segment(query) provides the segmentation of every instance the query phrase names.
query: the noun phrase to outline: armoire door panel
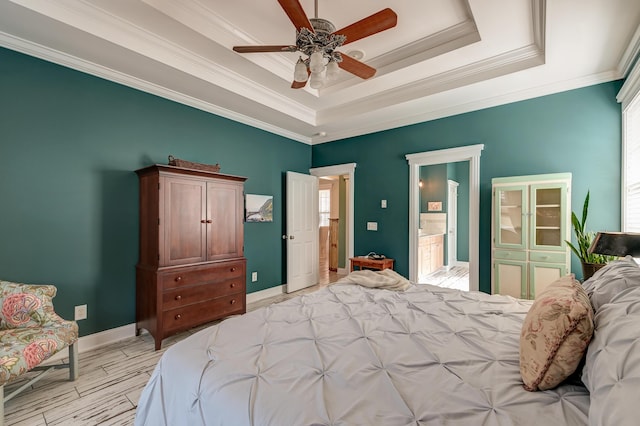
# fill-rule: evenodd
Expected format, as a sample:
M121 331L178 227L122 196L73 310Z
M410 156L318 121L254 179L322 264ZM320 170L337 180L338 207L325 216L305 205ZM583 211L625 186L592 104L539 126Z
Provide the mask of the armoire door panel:
M209 260L213 260L243 255L243 229L242 222L244 206L242 186L231 183L209 183L207 185L207 218L211 222L207 224L208 229L207 256Z
M206 242L206 203L206 185L203 181L175 178L168 178L164 180L165 192L164 218L160 217L161 223L164 219L165 238L164 239L165 247L164 251L165 257L163 264L167 266L180 264L201 262L206 260L205 246Z

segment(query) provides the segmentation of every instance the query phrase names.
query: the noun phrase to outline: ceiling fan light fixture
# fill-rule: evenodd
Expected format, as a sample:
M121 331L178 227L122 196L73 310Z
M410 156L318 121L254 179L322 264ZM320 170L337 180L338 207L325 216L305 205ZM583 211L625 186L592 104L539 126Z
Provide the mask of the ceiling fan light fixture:
M302 57L299 57L299 59L296 64L295 66L294 73L294 81L302 83L307 81L308 77L308 72L307 67L303 60L302 61Z
M294 74L294 81L290 87L297 89L305 87L307 81L313 80L313 88L317 89L324 86L327 81L336 80L340 68L363 79L372 78L376 72L375 68L367 65L355 58L344 56L338 49L344 45L395 27L397 23L397 15L390 8L386 8L336 31L335 25L326 19L318 18L318 0L314 0L315 10L315 18L308 18L299 0L277 0L287 15L296 28L296 41L294 45L233 46L233 50L239 53L299 52L307 57L303 60L301 56L295 65ZM307 75L303 76L303 69ZM359 56L365 56L363 52Z
M325 82L325 78L323 74L324 73L311 72L311 75L309 79L309 83L311 88L314 89L319 89L323 87Z
M339 66L337 62L333 60L330 60L326 67L326 76L329 81L334 81L338 78L339 72Z
M324 55L320 50L316 50L311 54L310 58L309 67L312 73L320 73L324 70L325 66L324 61Z

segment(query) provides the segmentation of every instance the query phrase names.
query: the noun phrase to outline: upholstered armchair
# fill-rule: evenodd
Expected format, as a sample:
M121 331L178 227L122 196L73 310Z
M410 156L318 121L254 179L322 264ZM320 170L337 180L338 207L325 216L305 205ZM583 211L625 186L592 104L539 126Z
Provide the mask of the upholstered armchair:
M55 313L52 300L58 290L53 285L31 285L0 281L0 396L4 396L0 404L0 426L4 423L4 403L54 369L70 368L69 380L75 380L78 374L77 359L78 324L74 321L66 321ZM7 396L4 395L4 385L28 372L43 371ZM39 365L65 347L69 347L69 363L44 366Z

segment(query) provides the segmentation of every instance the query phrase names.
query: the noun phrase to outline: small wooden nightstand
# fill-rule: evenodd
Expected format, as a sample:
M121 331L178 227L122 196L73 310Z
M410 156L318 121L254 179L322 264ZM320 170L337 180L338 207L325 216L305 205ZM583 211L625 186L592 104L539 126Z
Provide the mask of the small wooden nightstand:
M361 270L364 268L375 269L379 270L388 269L393 269L394 259L387 258L378 260L367 258L369 257L354 257L350 259L350 270L353 271L356 266Z

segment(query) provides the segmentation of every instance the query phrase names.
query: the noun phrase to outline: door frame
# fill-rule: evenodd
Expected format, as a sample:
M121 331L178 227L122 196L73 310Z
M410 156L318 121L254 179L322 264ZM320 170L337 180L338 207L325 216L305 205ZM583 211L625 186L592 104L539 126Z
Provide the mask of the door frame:
M345 268L348 272L349 258L354 257L354 211L355 173L356 163L345 163L336 165L312 168L308 170L310 174L319 178L324 176L341 175L347 175L348 179L347 202L348 202L347 211L347 235L345 251Z
M418 264L417 260L418 252L419 206L419 167L424 166L454 162L469 161L469 290L479 291L479 217L480 211L479 207L480 169L480 158L481 152L484 148L484 144L478 144L468 146L409 154L405 156L409 164L409 275L409 279L413 282L417 282L418 274Z
M457 251L458 253L457 244L458 232L457 228L458 218L457 216L458 204L457 198L459 183L453 180L449 179L447 181L448 185L447 198L447 223L446 227L447 237L447 264L449 268L453 267L458 262L457 257ZM453 229L454 231L454 238L451 238L450 230L452 229L451 223L454 223ZM455 198L452 198L452 189L455 189ZM452 206L456 207L452 210Z

